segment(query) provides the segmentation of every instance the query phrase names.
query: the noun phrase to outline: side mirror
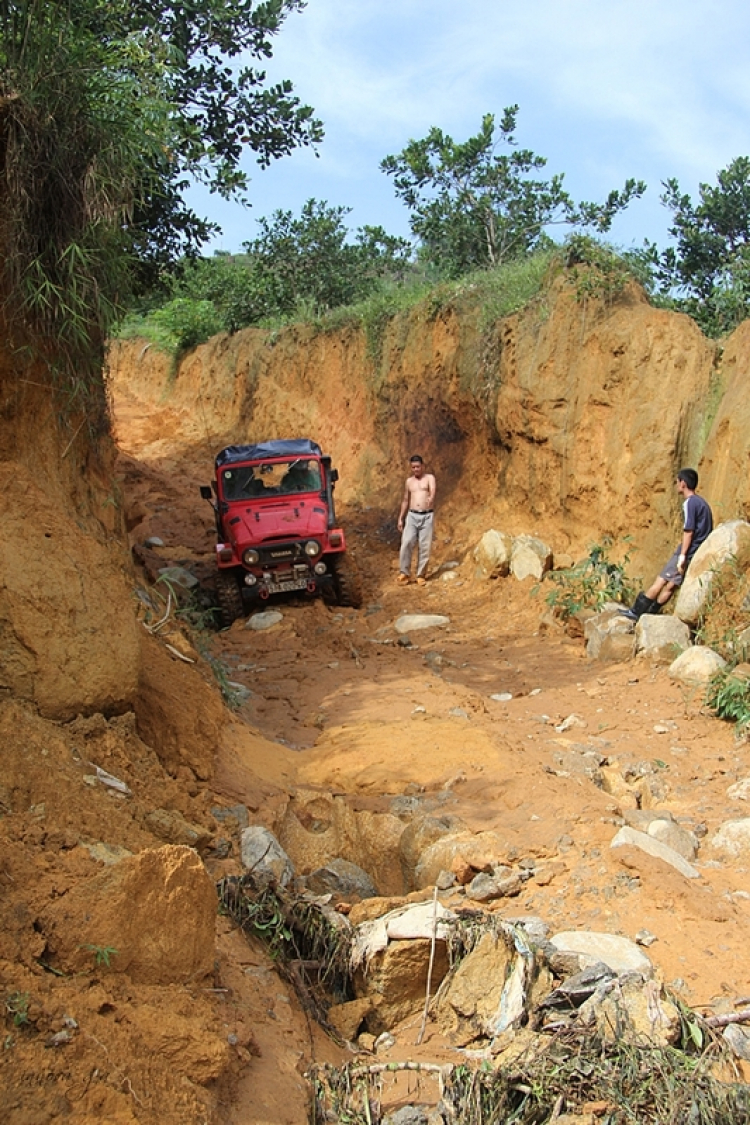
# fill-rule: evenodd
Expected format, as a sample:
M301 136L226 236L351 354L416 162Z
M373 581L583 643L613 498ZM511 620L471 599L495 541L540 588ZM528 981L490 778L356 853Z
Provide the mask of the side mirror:
M339 478L339 474L337 469L332 468L329 473L329 477L332 482L336 482Z
M200 493L201 497L205 500L212 500L212 490L210 486L200 486Z

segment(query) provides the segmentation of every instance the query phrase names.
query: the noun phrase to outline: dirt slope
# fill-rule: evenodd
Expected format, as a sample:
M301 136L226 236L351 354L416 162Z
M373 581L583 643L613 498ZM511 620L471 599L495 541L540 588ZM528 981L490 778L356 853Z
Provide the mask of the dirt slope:
M47 609L54 626L47 644L39 615L23 631L13 621L23 556L4 561L6 638L34 653L38 671L9 658L0 709L3 752L0 768L0 986L5 1005L5 1049L0 1057L0 1115L12 1125L46 1121L297 1125L307 1119L304 1071L311 1061L344 1056L307 1018L263 951L215 915L193 848L202 853L209 883L237 871L237 820L216 819L215 810L240 805L279 836L301 872L341 854L365 868L385 896L406 892L394 797L461 819L472 833L488 833L510 862L531 859L535 874L502 911L540 916L552 927L655 934L649 954L663 978L696 1007L748 996L750 871L711 852L710 839L723 820L743 816L743 802L727 797L729 785L749 775L746 746L703 710L700 695L678 688L660 666L589 663L580 641L549 624L529 582L479 580L470 550L486 527L544 535L557 552L578 553L603 533L644 528L639 552L644 570L674 537L670 479L678 461L698 463L719 515L745 514L743 405L736 389L747 344L741 328L716 366L714 350L688 321L650 309L634 294L616 309L581 311L566 293L498 326L492 394L482 392L486 367L472 322L457 313L392 327L375 373L362 336L291 331L271 343L251 332L197 349L170 382L165 363L142 345L120 350L113 363L122 515L138 557L125 596L114 582L92 603L95 627ZM199 638L173 624L152 636L143 602L160 567L179 563L211 586L213 519L196 486L210 479L213 455L224 441L298 434L314 436L332 452L341 473L341 513L366 583L363 609L337 612L301 599L282 604L283 622L266 633L235 627ZM395 517L406 457L416 446L430 459L441 488L432 580L424 589L395 587ZM700 880L688 881L664 864L609 845L625 813L657 805L701 837ZM400 644L392 623L404 609L447 614L451 625ZM434 1026L418 1050L415 1026L399 1029L390 1057L449 1058ZM234 715L221 702L210 662L250 694ZM65 645L92 645L80 673L68 676ZM581 767L594 754L608 779L606 792ZM6 442L5 467L26 463L23 447ZM111 505L100 505L95 541L105 542ZM71 539L67 547L85 576L90 563ZM91 537L90 508L82 504L83 541ZM129 794L103 780L97 767L127 785ZM142 549L148 536L159 536L164 547ZM123 582L122 555L110 572ZM110 632L104 609L121 623Z

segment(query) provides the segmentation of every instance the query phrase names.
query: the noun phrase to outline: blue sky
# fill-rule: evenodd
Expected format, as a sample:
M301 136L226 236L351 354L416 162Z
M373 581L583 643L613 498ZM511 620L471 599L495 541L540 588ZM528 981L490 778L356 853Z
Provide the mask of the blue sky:
M392 234L409 235L408 210L395 198L391 180L378 169L380 161L437 125L459 141L478 131L483 113L501 114L504 106L519 104L517 140L548 160L547 173L565 172L565 185L574 198L598 201L631 176L647 181L648 193L618 218L609 238L622 247L640 245L645 237L666 245L669 214L659 201L662 180L673 176L694 199L700 182L714 183L716 173L738 155L750 155L750 5L742 0L460 0L309 0L306 11L289 16L274 42L274 58L266 65L270 79L291 78L299 97L322 119L327 133L317 155L303 149L262 171L248 157L251 209L228 203L197 188L190 193L191 206L220 224L224 232L205 249L235 251L257 234L256 219L279 208L297 212L310 197L351 208L350 227L381 224Z

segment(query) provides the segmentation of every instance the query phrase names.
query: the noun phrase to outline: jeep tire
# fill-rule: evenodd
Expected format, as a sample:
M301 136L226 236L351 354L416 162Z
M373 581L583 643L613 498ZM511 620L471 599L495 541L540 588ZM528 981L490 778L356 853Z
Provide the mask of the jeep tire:
M334 556L331 560L337 604L344 607L360 608L363 597L360 574L354 561L348 553Z
M234 573L230 571L218 571L216 578L216 593L219 606L222 627L229 627L232 623L243 615L244 609L241 591Z

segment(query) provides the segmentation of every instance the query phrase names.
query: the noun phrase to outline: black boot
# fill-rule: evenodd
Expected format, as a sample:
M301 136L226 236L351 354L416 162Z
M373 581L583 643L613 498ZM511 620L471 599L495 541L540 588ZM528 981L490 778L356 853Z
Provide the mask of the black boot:
M628 617L630 620L637 621L642 615L652 613L658 613L661 608L656 600L649 598L645 593L639 592L632 607L621 611L622 615Z

